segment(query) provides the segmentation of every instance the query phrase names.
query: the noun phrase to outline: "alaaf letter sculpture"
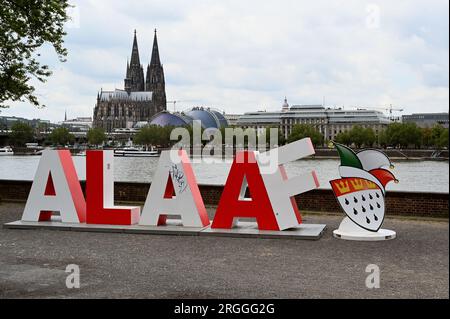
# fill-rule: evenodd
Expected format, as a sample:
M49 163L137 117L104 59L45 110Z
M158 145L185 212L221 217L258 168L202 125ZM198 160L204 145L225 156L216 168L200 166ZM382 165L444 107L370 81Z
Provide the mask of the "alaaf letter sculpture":
M389 159L383 152L373 149L366 149L356 153L352 149L340 144L334 143L341 160L341 165L339 168L339 173L342 178L330 181L334 193L341 207L347 215L341 223L338 229L333 232L334 237L350 240L385 240L395 238L396 233L390 230L380 229L384 219L385 213L385 188L387 183L391 181L398 182L392 173L385 168L394 168Z

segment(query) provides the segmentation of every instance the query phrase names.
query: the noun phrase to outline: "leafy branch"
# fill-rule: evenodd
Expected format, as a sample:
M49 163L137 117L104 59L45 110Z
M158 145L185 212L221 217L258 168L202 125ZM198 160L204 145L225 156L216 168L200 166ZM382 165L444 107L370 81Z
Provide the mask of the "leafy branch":
M67 54L63 39L66 34L64 30L64 25L70 18L67 13L67 8L70 6L66 0L0 0L0 107L8 107L6 101L23 101L27 100L33 105L42 107L35 94L35 88L30 82L32 78L44 83L52 73L48 65L42 64L38 61L40 54L37 50L45 44L53 46L60 62L65 62Z

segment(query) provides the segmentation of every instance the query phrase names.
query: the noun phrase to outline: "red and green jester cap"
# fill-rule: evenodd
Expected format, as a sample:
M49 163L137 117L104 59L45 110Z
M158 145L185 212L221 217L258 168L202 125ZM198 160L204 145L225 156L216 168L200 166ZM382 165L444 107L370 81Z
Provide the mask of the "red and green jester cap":
M341 166L347 166L362 169L364 169L362 164L356 153L351 149L348 147L338 143L332 142L336 148L340 157L341 162Z
M398 182L394 175L388 170L381 168L383 164L389 164L389 166L393 167L388 158L385 154L377 150L366 150L361 152L360 154L363 154L363 152L368 152L372 158L377 157L383 157L386 159L384 162L374 161L367 158L364 166L359 156L350 148L344 145L337 143L333 142L333 143L337 150L340 157L341 162L341 166L346 166L355 168L367 171L378 179L382 184L385 187L388 182L393 181Z

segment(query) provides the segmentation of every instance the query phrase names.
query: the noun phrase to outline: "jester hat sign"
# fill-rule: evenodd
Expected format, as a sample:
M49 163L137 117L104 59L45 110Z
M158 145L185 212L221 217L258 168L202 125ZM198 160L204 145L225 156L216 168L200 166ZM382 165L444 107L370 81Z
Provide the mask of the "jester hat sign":
M337 230L333 233L335 237L350 240L383 240L395 238L395 232L388 230L380 229L385 217L385 197L386 193L385 188L390 181L398 182L394 176L387 168L394 168L389 159L383 152L373 149L366 149L356 153L348 147L337 143L334 143L341 160L339 171L341 178L330 181L331 186L339 204L346 215L344 219Z

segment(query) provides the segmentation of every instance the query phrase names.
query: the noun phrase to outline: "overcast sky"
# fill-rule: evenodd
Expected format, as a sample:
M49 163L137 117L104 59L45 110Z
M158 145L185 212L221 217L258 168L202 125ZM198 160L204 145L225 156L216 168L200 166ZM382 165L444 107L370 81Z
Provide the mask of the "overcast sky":
M391 104L405 109L404 114L415 112L448 112L449 98L449 4L448 0L348 1L288 1L238 0L234 1L170 0L133 1L113 0L79 0L71 2L76 6L72 11L73 21L67 25L66 45L69 54L67 63L59 63L51 49L44 48L42 61L50 65L54 73L47 83L37 85L37 95L48 107L39 110L26 103L18 103L0 114L62 121L66 108L69 118L92 115L98 91L123 87L127 59L131 53L133 30L137 29L138 41L141 59L145 69L150 57L154 28L158 29L158 42L166 80L167 101L177 100L177 110L198 105L212 106L230 113L242 113L247 111L280 109L285 95L290 104L322 104L324 99L327 106L362 107L385 107Z

